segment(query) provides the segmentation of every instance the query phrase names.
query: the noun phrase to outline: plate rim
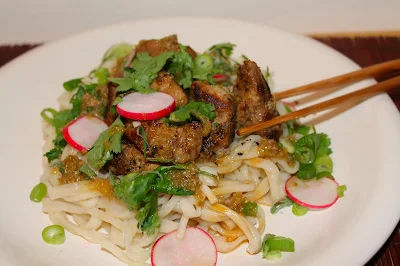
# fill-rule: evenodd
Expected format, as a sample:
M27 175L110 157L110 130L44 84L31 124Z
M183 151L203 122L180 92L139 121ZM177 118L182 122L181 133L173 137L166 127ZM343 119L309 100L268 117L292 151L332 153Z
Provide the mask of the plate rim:
M265 24L227 17L203 16L162 16L162 17L133 20L128 20L116 23L95 27L59 38L42 44L24 53L9 61L0 68L0 79L15 67L36 54L40 53L53 46L56 46L60 43L77 38L78 39L85 35L101 31L106 31L126 25L134 25L142 23L172 20L189 20L193 21L210 20L226 23L239 23L246 26L256 27L261 29L268 30L291 36L297 39L301 39L306 42L316 45L332 54L341 58L341 61L350 65L355 69L360 69L360 66L348 57L334 49L312 38L301 34L292 32ZM375 245L374 252L364 256L364 263L368 262L382 247L395 229L400 218L400 211L399 213L397 221L393 221L393 225L389 226L390 222L386 222L385 232L380 231L380 238L379 245ZM392 106L397 110L394 103L386 93L386 97L385 101L390 102ZM377 82L371 79L372 84Z

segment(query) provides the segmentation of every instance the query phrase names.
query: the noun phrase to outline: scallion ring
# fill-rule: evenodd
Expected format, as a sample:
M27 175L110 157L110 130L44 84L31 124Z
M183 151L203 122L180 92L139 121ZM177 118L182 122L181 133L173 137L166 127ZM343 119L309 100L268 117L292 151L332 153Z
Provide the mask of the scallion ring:
M212 71L213 67L213 61L212 57L206 54L203 54L196 57L194 62L196 67L197 67L202 70L207 71Z
M53 125L53 121L54 117L57 113L57 111L55 109L51 108L47 108L43 110L40 114L43 119L50 124ZM50 113L51 117L49 115Z
M59 225L53 225L46 227L42 232L42 237L45 242L49 244L58 245L62 244L64 243L66 238L65 235L65 231L63 227Z
M47 193L47 188L45 184L43 183L39 183L39 184L35 186L32 190L30 194L30 200L34 202L41 202L43 198L44 198Z
M265 259L273 261L282 258L282 254L280 250L274 250L267 252L267 253L264 257Z

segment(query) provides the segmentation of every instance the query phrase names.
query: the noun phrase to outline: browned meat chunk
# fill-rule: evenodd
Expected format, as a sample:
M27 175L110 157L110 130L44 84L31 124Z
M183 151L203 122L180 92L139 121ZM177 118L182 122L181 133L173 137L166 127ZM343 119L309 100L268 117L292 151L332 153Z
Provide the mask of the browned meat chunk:
M227 147L231 144L234 134L234 105L232 97L228 88L219 86L215 86L203 81L197 81L192 84L191 91L191 96L194 100L203 102L210 103L215 107L216 117L213 122L211 127L211 131L209 135L203 139L203 142L201 152L201 160L214 160L217 152Z
M176 163L184 163L196 160L200 153L202 142L202 127L201 123L195 121L184 125L185 126L171 126L160 120L150 121L142 122L141 125L144 129L149 146L147 152L147 156L168 161L171 160ZM144 144L142 137L138 133L137 128L133 128L132 123L126 123L125 137L133 142L139 150L143 150Z
M177 35L171 35L158 40L153 39L151 40L141 40L136 48L137 52L137 53L141 53L145 52L149 53L150 56L154 57L161 54L165 52L174 51L180 51L179 43L178 42Z
M172 96L175 100L176 106L179 107L184 105L188 103L188 98L184 89L179 86L179 85L174 79L168 72L163 71L159 73L158 72L158 77L151 82L150 86L151 88L156 89L157 89L157 91L166 93Z
M142 152L137 149L133 144L127 143L122 143L122 150L120 154L115 155L113 159L108 162L104 168L106 170L111 172L116 175L125 175L134 172L139 172L151 170L155 169L159 165L152 163L148 163L145 159Z
M96 87L96 89L92 92L85 92L82 97L82 102L80 110L80 114L83 115L92 114L97 116L104 117L106 109L107 103L108 91L107 86L103 85L100 85Z
M117 96L117 89L116 91L117 86L114 84L110 82L107 85L108 90L107 97L107 103L105 117L105 122L109 125L111 125L114 121L116 118L118 114L117 113L112 111L112 105Z
M240 67L238 71L236 83L233 90L235 102L237 106L236 113L236 128L239 128L256 124L273 118L279 116L279 114L276 109L276 104L269 87L257 64L253 61L247 60ZM256 134L273 139L277 140L283 132L280 126L276 126L271 128L265 129L255 132Z

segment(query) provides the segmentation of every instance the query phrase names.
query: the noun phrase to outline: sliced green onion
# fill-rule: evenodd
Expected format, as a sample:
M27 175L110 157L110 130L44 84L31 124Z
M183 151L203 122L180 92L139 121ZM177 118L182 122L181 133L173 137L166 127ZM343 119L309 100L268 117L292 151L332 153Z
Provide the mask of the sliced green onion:
M303 216L308 212L308 208L300 205L296 203L294 203L292 207L292 213L296 216Z
M47 188L45 184L43 183L39 183L39 184L35 186L32 190L30 194L30 200L34 202L41 202L44 197L46 196L47 192Z
M268 252L274 250L276 250L288 252L294 252L295 250L295 244L293 240L292 239L280 236L276 236L272 234L267 234L264 238L263 245L267 247L268 247ZM267 248L263 247L263 251Z
M291 154L293 154L295 152L295 148L294 147L290 141L283 137L282 136L279 140L279 143L282 144L283 147L286 148L287 152Z
M64 81L63 86L66 91L70 92L77 88L79 84L80 83L81 83L82 78L76 78L78 79L73 79L65 82Z
M282 254L281 251L277 250L274 250L270 251L265 254L263 254L263 258L265 258L265 259L273 261L282 258Z
M303 125L300 126L295 129L295 132L303 135L307 135L309 133L310 129L310 127Z
M107 68L99 68L94 71L94 74L97 79L99 85L103 85L107 83L109 74L109 72Z
M347 191L347 186L345 185L340 185L342 186L338 186L337 189L337 193L340 198L344 196L344 192Z
M65 231L63 227L59 225L53 225L46 227L42 232L42 237L45 242L49 244L59 245L64 243L66 238L65 235Z
M43 119L50 124L53 125L53 121L54 117L57 113L57 111L55 109L51 108L47 108L43 110L40 114ZM49 116L50 114L51 116L51 117Z
M247 216L256 216L258 211L258 205L256 203L252 202L247 202L244 207L243 209L243 213Z
M195 67L197 67L202 70L207 71L212 71L213 67L213 61L212 57L206 54L203 54L196 57L194 63L195 63Z
M198 173L203 175L218 179L220 177L217 175L215 175L206 171L200 170L199 169Z
M274 204L272 208L270 210L271 214L275 214L280 210L286 207L292 206L293 203L294 202L287 197L286 198Z
M314 163L315 168L317 173L326 172L327 172L331 173L333 169L333 162L330 156L329 155L325 155L321 157L319 157L317 158Z

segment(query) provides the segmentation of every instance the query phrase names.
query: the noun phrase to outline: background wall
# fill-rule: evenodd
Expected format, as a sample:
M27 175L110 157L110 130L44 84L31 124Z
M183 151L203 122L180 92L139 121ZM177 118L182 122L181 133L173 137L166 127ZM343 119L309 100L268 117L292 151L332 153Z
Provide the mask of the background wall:
M40 42L57 39L92 28L123 21L165 16L208 16L231 17L265 24L301 33L352 31L367 31L400 30L400 0L201 0L195 1L183 0L55 0L0 0L0 43Z

